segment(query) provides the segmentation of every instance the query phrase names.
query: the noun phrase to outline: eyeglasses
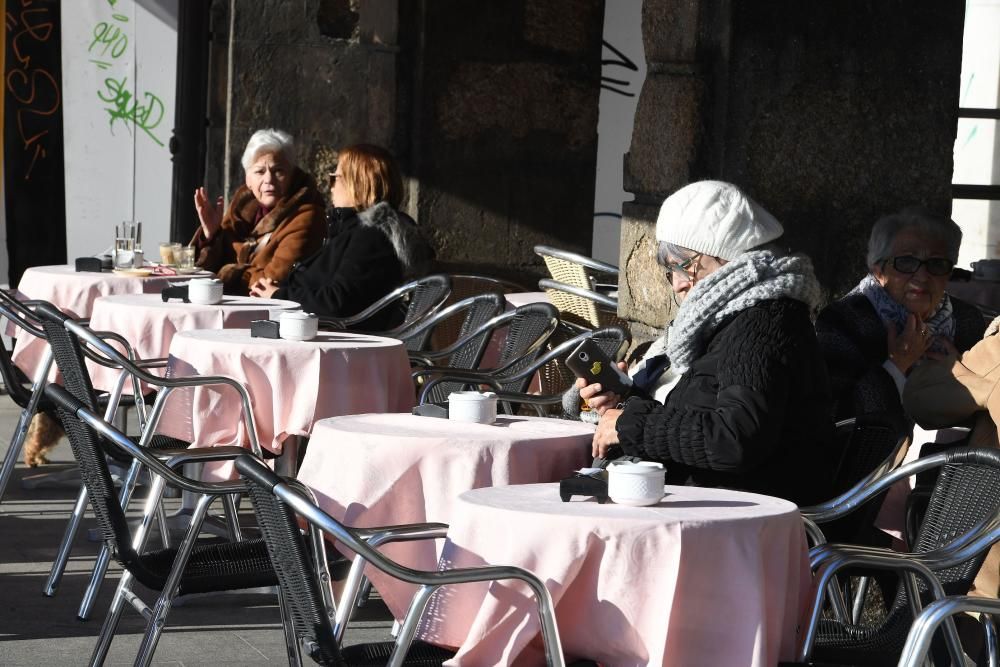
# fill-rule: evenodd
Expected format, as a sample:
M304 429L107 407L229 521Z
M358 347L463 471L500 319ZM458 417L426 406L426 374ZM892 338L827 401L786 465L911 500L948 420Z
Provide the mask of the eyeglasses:
M950 274L954 268L955 262L949 259L940 257L934 257L923 259L909 255L905 255L883 260L883 269L885 264L890 262L895 270L901 273L908 274L913 274L919 271L920 267L926 265L927 271L930 275L937 276L945 276Z
M328 175L328 185L331 190L335 185L337 178L342 176L341 174L330 172Z
M689 272L688 268L692 266L704 253L697 253L679 263L670 262L668 261L665 263L668 280L673 281L673 272L680 272L688 281L694 281L696 277L697 268L696 266L693 272Z

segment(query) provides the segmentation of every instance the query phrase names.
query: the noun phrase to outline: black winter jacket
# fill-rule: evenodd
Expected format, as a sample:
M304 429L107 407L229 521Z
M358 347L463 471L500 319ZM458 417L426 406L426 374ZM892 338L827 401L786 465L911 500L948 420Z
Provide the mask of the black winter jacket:
M402 284L405 279L423 274L429 266L432 254L412 219L383 202L361 212L348 208L334 208L328 218L328 234L321 248L311 256L295 265L288 278L272 296L299 302L304 310L324 316L347 317L358 313ZM376 331L390 328L399 322L401 313L390 308L363 323L363 329Z
M882 367L888 356L887 330L871 303L862 293L849 295L831 303L820 314L816 323L817 337L829 371L834 403L834 414L837 420L874 412L885 412L901 416L904 414L898 391L891 375ZM982 338L986 325L977 308L951 296L953 312L956 322L955 345L961 353L969 349Z
M802 505L827 500L840 453L834 450L828 378L805 303L785 298L760 302L730 317L713 333L703 353L682 376L663 404L645 398L630 398L617 421L617 432L625 454L665 463L668 483L731 488L778 496Z

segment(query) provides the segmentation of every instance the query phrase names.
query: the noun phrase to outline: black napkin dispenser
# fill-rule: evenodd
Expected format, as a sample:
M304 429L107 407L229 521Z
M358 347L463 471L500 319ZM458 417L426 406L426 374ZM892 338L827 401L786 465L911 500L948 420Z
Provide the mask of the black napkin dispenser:
M569 502L573 496L581 496L594 497L598 503L603 504L609 500L607 474L603 471L595 475L578 474L560 481L560 497L563 502Z
M101 257L80 257L75 259L75 272L101 272L104 268ZM110 261L107 268L110 268Z
M255 320L251 321L250 330L250 336L255 337L277 339L280 337L279 332L279 322L274 320L265 319L263 320Z
M172 299L179 299L186 303L190 303L188 296L188 287L186 283L181 285L171 285L163 289L161 293L161 298L164 303Z

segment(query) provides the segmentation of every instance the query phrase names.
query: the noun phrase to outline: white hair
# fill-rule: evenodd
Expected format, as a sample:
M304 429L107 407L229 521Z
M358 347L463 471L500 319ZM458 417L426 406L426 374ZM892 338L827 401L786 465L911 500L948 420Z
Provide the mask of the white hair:
M277 129L262 129L255 132L248 141L241 160L242 166L246 172L261 154L280 154L292 167L296 166L296 159L293 139L288 133Z

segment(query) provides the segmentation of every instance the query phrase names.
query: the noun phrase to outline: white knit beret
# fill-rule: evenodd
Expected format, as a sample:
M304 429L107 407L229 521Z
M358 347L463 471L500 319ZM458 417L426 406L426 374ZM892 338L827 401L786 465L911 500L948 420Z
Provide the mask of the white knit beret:
M734 185L718 181L700 181L685 186L667 198L662 205L657 219L656 239L725 260L733 260L746 251L774 240L783 234L783 227L774 217Z

